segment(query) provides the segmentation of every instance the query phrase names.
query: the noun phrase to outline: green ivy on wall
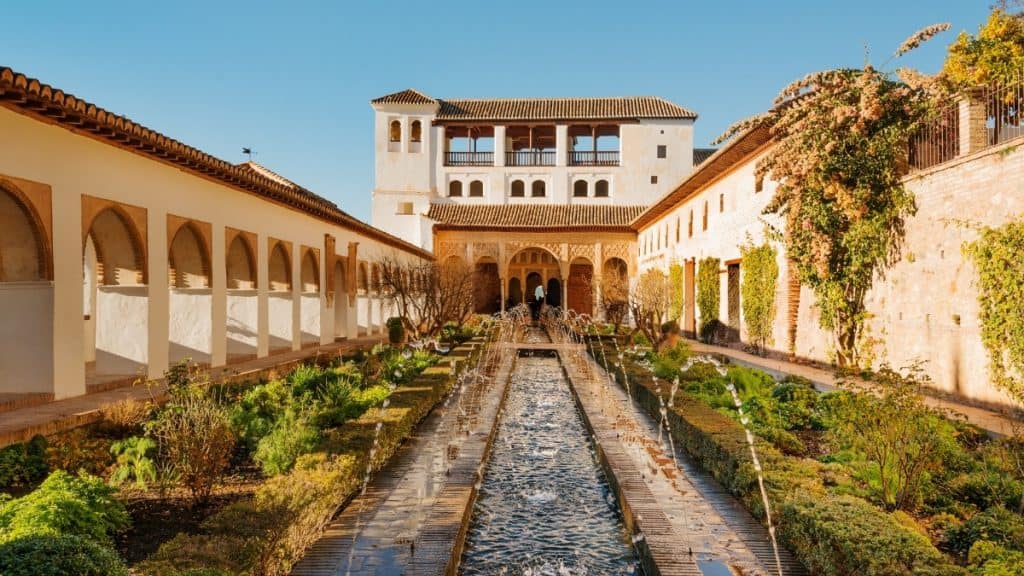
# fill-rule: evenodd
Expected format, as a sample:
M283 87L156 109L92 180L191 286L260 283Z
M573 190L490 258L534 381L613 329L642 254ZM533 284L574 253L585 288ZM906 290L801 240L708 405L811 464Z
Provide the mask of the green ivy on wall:
M671 320L678 320L682 315L684 303L684 268L682 264L677 261L673 261L669 268L669 283L670 297L668 318Z
M978 270L978 299L980 306L981 337L989 355L994 383L1019 402L1024 402L1024 315L1021 311L1021 304L1024 300L1024 260L1020 257L1024 252L1024 220L1019 220L996 228L984 227L976 241L965 244L964 251L973 261Z
M713 323L717 323L719 319L720 303L720 282L719 277L720 259L709 257L699 261L697 276L697 296L696 301L700 316L700 330L703 334L705 327Z
M763 353L768 345L772 343L772 329L776 311L775 306L775 298L779 272L776 249L766 242L760 245L748 244L741 246L742 264L741 303L749 341L759 352Z

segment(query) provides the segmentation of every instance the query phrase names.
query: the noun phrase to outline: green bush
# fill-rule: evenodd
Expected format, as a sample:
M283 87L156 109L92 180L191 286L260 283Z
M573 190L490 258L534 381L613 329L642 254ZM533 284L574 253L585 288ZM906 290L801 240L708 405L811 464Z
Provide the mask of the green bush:
M386 326L388 331L389 341L392 344L399 344L403 342L405 338L405 327L401 318L397 317L390 317L386 322Z
M950 529L946 534L945 545L951 550L962 557L966 557L971 548L976 542L984 540L1015 549L1024 550L1024 518L1001 507L997 506L976 514L961 525Z
M0 449L0 490L7 490L13 487L30 486L42 480L50 470L47 460L47 439L40 435L35 435L29 442L16 444Z
M90 476L76 477L57 469L37 489L25 496L17 499L0 500L0 540L7 541L26 536L39 535L69 535L87 538L101 544L109 543L111 534L121 531L128 526L129 518L124 506L115 498L115 490L98 478Z
M263 472L270 476L275 476L289 471L297 458L301 455L308 453L316 448L320 440L319 430L313 426L307 416L290 408L282 418L278 420L271 432L261 439L254 455L254 459L260 466Z
M968 561L974 575L979 576L1019 576L1024 573L1024 552L1013 550L1009 550L999 544L985 540L980 540L971 547L968 557Z
M128 570L115 551L88 538L69 534L35 534L20 537L0 543L0 574L6 576L128 576Z

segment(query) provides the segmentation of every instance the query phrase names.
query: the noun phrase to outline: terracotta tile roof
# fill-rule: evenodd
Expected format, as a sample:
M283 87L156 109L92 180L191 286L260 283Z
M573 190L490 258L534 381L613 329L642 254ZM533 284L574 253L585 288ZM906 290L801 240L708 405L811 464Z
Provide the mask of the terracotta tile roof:
M629 223L644 211L644 206L525 204L488 205L432 204L426 216L437 221L436 228L449 229L499 229L522 230L550 229L629 230Z
M714 154L718 150L715 148L693 148L693 165L698 166Z
M0 106L47 123L55 123L77 133L158 161L176 165L189 172L300 210L325 221L345 227L386 244L431 259L431 254L414 245L363 222L343 211L330 201L279 176L273 177L251 167L232 164L83 100L0 65Z
M647 118L670 119L696 119L696 113L659 97L641 97L556 98L506 99L439 99L440 107L436 119L442 121L473 120L500 121L505 120L618 120Z
M714 152L675 188L660 199L653 205L646 209L630 223L635 230L641 231L665 213L675 208L693 196L699 193L712 183L770 143L771 139L770 128L764 124L760 124L734 137L725 145Z
M414 89L407 89L393 93L371 100L372 104L432 104L438 101Z

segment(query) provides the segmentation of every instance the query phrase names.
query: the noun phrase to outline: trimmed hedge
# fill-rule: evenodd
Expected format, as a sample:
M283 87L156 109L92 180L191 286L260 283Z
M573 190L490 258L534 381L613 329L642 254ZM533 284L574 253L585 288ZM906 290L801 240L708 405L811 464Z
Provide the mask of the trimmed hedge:
M966 574L962 569L954 565L922 535L903 525L892 515L860 498L830 494L824 480L836 472L830 467L814 460L787 456L765 441L757 439L756 444L780 542L793 552L812 573L830 576L879 576L897 574ZM740 424L680 389L675 396L675 406L670 407L668 418L676 445L684 447L693 458L720 483L738 497L755 516L764 521L765 515L745 431ZM660 418L659 394L667 398L670 384L656 381L649 371L626 356L625 367L616 364L608 365L615 354L596 355L595 359L614 372L618 383L628 373L631 394L652 417Z
M426 369L410 382L395 389L384 412L373 410L326 433L317 451L298 458L292 472L271 478L257 490L254 498L230 505L207 520L199 535L181 534L162 545L154 555L134 568L141 574L160 576L182 576L192 571L203 570L269 576L286 575L311 544L318 539L339 508L356 494L367 471L371 448L378 422L383 422L371 466L375 472L386 463L414 428L453 387L456 368L440 365Z

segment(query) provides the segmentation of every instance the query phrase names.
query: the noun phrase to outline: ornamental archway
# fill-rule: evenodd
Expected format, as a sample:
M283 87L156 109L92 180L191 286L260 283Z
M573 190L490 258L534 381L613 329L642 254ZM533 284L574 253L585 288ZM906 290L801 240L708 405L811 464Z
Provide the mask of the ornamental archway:
M582 314L593 315L593 266L589 260L578 256L570 263L567 285L567 308Z
M512 255L508 262L508 292L510 303L529 302L534 301L536 288L541 285L545 291L545 301L550 302L548 294L549 281L553 279L557 281L554 285L561 289L563 282L559 260L554 254L542 248L536 247L529 247L521 250ZM558 302L563 301L562 294L558 295ZM517 295L521 300L517 301Z

